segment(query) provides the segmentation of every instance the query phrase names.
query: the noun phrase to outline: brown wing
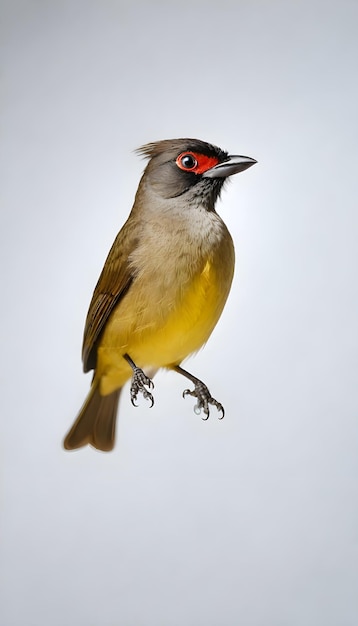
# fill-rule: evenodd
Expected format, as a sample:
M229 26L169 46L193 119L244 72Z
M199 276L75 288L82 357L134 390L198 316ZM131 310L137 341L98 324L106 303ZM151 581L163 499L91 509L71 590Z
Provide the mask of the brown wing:
M134 273L129 264L128 258L137 243L135 223L127 221L117 236L109 253L93 294L86 320L82 350L83 368L86 373L96 367L98 340L111 312L128 290L134 278Z

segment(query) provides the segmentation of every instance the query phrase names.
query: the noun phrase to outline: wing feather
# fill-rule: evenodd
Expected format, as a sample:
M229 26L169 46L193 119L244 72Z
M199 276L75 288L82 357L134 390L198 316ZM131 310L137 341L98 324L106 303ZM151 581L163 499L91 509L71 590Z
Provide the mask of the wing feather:
M117 236L109 253L94 291L87 315L85 326L82 351L83 367L85 372L95 368L97 359L97 347L101 334L110 315L114 308L128 291L135 277L135 273L129 262L129 257L138 241L135 224L127 221Z

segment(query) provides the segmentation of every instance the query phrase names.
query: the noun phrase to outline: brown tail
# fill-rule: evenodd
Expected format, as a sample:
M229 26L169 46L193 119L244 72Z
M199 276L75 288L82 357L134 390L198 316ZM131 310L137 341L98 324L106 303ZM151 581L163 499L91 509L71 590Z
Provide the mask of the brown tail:
M115 427L118 404L120 393L120 389L106 396L101 396L99 392L97 383L94 381L90 391L72 427L64 439L64 449L71 450L89 444L102 451L109 451L113 449L115 437Z

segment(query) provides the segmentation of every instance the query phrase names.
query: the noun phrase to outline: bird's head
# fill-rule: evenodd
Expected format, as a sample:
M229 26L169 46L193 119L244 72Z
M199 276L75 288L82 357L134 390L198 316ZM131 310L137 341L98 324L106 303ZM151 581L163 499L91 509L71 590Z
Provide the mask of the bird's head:
M194 202L212 211L225 181L229 176L245 170L256 163L254 159L244 156L227 155L228 153L213 145L197 139L175 139L155 142L147 144L138 149L137 152L150 160L145 170L143 179L161 199L180 198L186 202Z

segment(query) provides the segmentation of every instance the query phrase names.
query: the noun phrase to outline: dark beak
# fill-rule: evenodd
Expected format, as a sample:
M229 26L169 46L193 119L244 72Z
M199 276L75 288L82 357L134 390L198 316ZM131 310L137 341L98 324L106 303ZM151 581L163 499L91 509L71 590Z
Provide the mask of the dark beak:
M219 178L228 177L232 175L243 171L247 169L258 162L250 157L233 155L228 157L225 161L220 163L208 170L202 174L203 177L214 178Z

